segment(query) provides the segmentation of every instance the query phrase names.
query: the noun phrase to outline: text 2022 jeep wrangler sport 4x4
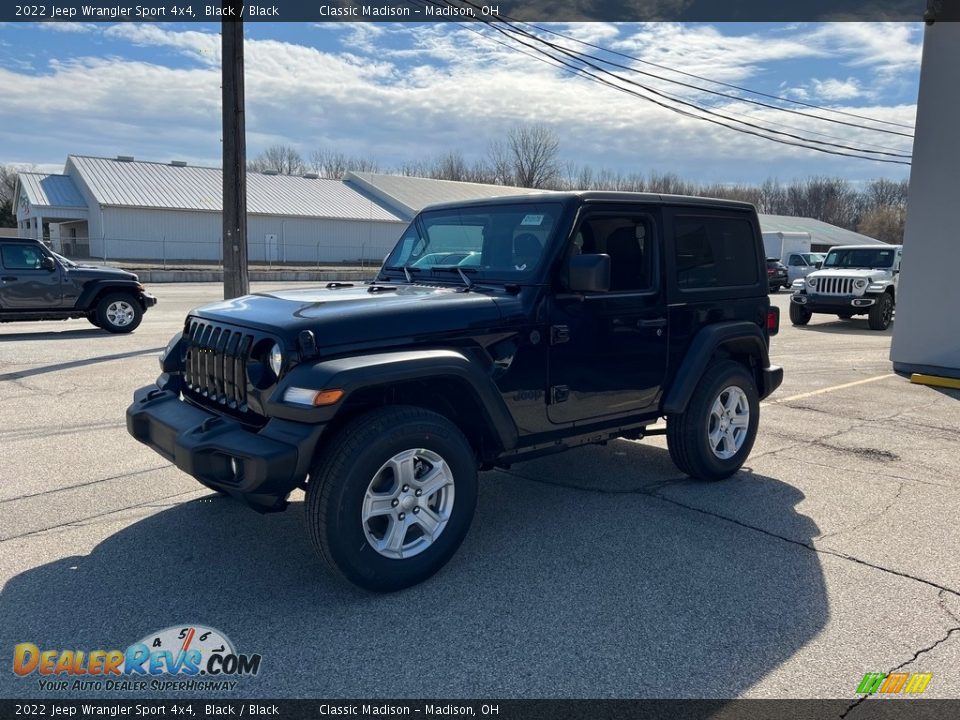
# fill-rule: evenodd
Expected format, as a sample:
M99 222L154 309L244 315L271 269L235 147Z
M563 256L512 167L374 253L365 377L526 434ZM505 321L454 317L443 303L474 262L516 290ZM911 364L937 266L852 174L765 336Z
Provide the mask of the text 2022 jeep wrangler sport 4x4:
M646 194L586 192L542 194L431 206L416 216L372 282L256 294L195 309L160 358L162 371L156 384L138 390L126 416L129 432L207 486L243 500L260 511L281 511L294 488L305 488L308 525L316 550L331 567L362 588L386 592L426 580L449 560L466 534L476 507L478 471L618 436L639 439L664 416L670 456L680 470L697 479L718 480L737 472L752 449L759 418L759 401L780 386L783 371L768 362L768 341L779 327L779 313L769 304L764 251L755 208L744 203Z

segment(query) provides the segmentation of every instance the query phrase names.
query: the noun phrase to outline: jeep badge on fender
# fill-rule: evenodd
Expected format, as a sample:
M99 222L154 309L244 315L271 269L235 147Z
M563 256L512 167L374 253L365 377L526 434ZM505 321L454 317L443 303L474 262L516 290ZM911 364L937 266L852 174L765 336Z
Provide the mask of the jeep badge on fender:
M607 192L567 192L434 205L419 212L371 282L256 294L195 309L163 353L157 383L138 390L127 412L128 432L210 488L234 497L263 512L283 510L293 489L305 488L308 529L317 552L335 572L369 591L392 591L427 580L451 558L468 532L477 500L478 471L617 437L643 438L664 417L670 455L678 468L696 480L717 481L738 472L752 449L759 423L759 402L781 385L782 369L769 363L768 343L779 327L778 309L770 306L764 251L756 211L750 204L698 198Z

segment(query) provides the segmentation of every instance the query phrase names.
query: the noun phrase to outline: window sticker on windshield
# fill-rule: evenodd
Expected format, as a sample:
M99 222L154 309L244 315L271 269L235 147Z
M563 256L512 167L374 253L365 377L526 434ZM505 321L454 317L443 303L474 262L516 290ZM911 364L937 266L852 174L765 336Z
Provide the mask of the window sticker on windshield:
M523 219L521 223L522 226L539 226L543 223L544 215L540 214L527 214Z

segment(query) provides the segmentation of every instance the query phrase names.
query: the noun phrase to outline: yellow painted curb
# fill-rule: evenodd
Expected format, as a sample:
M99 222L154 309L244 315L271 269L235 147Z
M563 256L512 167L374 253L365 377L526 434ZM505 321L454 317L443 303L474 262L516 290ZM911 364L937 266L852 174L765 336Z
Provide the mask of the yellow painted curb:
M960 389L960 379L943 377L915 373L911 375L911 383L918 384L955 389Z

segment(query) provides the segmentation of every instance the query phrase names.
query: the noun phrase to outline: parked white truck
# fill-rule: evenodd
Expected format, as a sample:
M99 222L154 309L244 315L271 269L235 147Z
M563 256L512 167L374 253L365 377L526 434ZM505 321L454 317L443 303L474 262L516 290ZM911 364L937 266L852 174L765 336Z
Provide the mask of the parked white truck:
M786 266L790 283L797 279L805 276L816 269L817 264L823 260L823 254L811 253L812 238L809 232L762 232L766 258L776 258Z
M797 253L810 253L812 240L809 232L763 232L762 235L767 258L775 258L787 265L790 254Z

